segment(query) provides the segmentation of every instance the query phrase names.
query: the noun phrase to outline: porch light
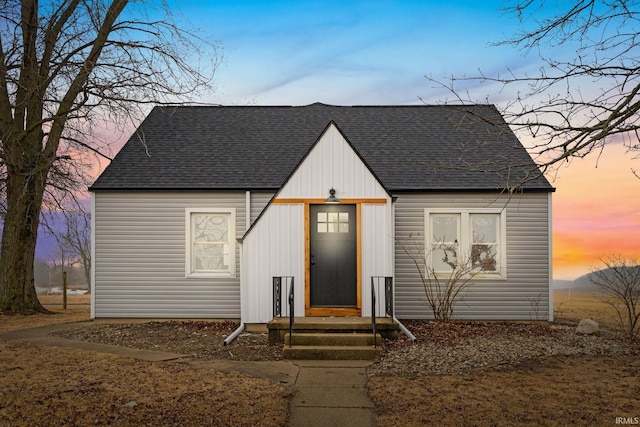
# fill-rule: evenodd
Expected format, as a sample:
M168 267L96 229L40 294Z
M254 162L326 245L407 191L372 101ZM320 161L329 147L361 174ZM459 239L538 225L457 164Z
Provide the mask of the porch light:
M326 200L325 198L325 203L330 204L338 204L341 202L340 201L335 195L336 192L334 188L331 188L329 191L330 195Z

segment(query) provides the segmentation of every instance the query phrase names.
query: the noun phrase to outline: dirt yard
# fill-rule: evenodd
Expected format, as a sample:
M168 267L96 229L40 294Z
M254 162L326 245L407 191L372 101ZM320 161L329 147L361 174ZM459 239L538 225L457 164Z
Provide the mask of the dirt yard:
M488 426L530 425L616 425L640 417L640 350L638 342L625 341L606 331L599 337L577 337L572 332L573 325L582 317L591 317L607 325L607 306L592 297L555 295L557 325L537 324L477 324L461 323L445 326L422 321L411 325L421 341L415 345L405 339L387 346L383 359L370 369L368 389L376 408L379 426L467 425ZM183 364L142 362L96 353L0 341L0 425L221 425L285 426L290 390L266 380L235 374L207 371ZM219 358L222 354L201 352L193 342L167 339L167 331L194 327L209 338L219 332L177 322L169 322L162 328L152 323L137 326L91 327L74 332L76 339L100 339L106 342L143 347L173 341L171 351L186 350L190 354ZM88 305L70 305L88 300L86 296L69 297L69 308L64 314L28 316L0 316L0 332L49 324L88 320ZM273 359L275 352L256 337L248 337L234 344L233 357ZM54 305L60 296L46 296L42 300ZM153 341L150 332L165 330ZM59 312L61 306L47 305Z
M290 391L270 381L239 374L216 372L176 363L151 363L91 352L0 341L0 425L5 426L192 426L200 425L223 426L284 426L286 421ZM14 316L0 316L0 332L60 323L89 320L88 296L70 296L68 310L64 313L61 306L51 305L46 306L57 313L53 315ZM40 299L55 305L62 296L45 296Z
M475 367L461 373L437 375L373 376L368 383L369 393L377 409L378 427L397 426L423 426L427 425L450 426L472 425L481 426L558 426L563 425L600 426L630 423L637 424L640 417L640 343L623 340L609 333L616 351L596 350L582 354L524 357L515 363ZM616 323L611 320L612 308L601 301L601 297L555 293L554 298L555 316L557 323L572 327L582 318L591 318L610 328L616 328ZM439 349L448 348L454 351L465 337L457 336L454 341L447 340L448 334L439 331ZM519 337L511 331L509 335L512 342L517 342ZM548 333L539 338L548 338Z

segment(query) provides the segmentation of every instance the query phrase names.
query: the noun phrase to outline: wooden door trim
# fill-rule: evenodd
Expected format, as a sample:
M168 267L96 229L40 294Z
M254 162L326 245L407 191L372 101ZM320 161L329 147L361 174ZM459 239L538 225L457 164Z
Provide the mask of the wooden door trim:
M361 307L353 308L340 308L338 307L334 308L316 307L318 308L310 307L305 308L305 315L308 317L330 317L328 316L343 317L354 316L361 317Z
M311 275L310 266L310 203L304 203L304 218L305 234L304 238L305 242L305 280L304 284L305 288L305 315L308 315L307 311L310 307L310 279Z
M305 198L276 198L270 203L277 204L303 204L307 205L312 204L317 204L321 205L326 203L325 199ZM364 204L386 204L388 199L382 198L353 198L351 199L340 199L340 204L349 204L353 205Z
M362 226L361 222L362 206L362 200L358 203L348 203L348 200L341 200L341 204L346 204L355 205L356 209L356 281L357 300L355 308L342 308L338 307L334 308L329 307L315 308L311 307L310 300L310 284L311 280L310 261L310 204L325 204L323 199L320 203L309 203L308 200L304 202L305 250L305 316L360 316L362 307L362 285L361 281L362 267L362 262L361 253L362 249L361 238Z

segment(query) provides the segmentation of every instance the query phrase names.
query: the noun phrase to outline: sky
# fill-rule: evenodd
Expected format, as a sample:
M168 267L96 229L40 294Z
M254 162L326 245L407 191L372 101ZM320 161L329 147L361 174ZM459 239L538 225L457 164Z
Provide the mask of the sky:
M472 74L480 67L489 72L494 71L497 57L504 58L513 67L523 67L523 59L519 52L504 48L488 49L488 44L504 38L505 25L495 25L501 17L501 2L383 1L262 1L180 2L180 9L196 27L204 29L223 45L225 59L217 71L216 92L207 100L219 104L302 105L318 102L341 105L386 104L418 104L425 100L435 100L447 93L428 84L424 75L441 76Z
M207 104L240 105L305 105L317 102L336 105L404 105L441 102L453 99L450 93L427 80L426 75L445 82L450 76L493 75L539 69L540 61L536 52L528 53L511 46L494 46L498 42L512 36L518 29L517 19L501 10L508 3L492 0L472 1L392 1L221 0L217 1L175 0L175 20L197 28L204 37L220 44L222 61L216 72L215 91L195 101ZM598 158L593 156L573 161L550 179L557 190L553 196L553 266L555 279L573 279L599 266L598 257L610 251L638 258L640 253L640 180L632 175L631 167L640 168L640 160L634 160L619 147L611 146ZM514 97L497 86L487 86L480 89L469 88L480 102L504 103ZM566 45L544 53L548 55L566 55L573 47Z

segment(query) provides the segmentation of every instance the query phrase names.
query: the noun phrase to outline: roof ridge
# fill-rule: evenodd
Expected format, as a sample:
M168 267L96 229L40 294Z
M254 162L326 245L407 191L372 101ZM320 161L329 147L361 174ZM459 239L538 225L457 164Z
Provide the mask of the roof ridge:
M216 108L233 109L253 108L262 109L291 108L325 107L334 108L461 108L484 107L496 108L495 104L478 103L476 104L365 104L343 105L328 104L320 102L313 102L315 103L303 105L227 105L223 104L195 105L186 105L182 104L168 105L155 105L152 109L187 109L191 108L196 109L218 109Z

